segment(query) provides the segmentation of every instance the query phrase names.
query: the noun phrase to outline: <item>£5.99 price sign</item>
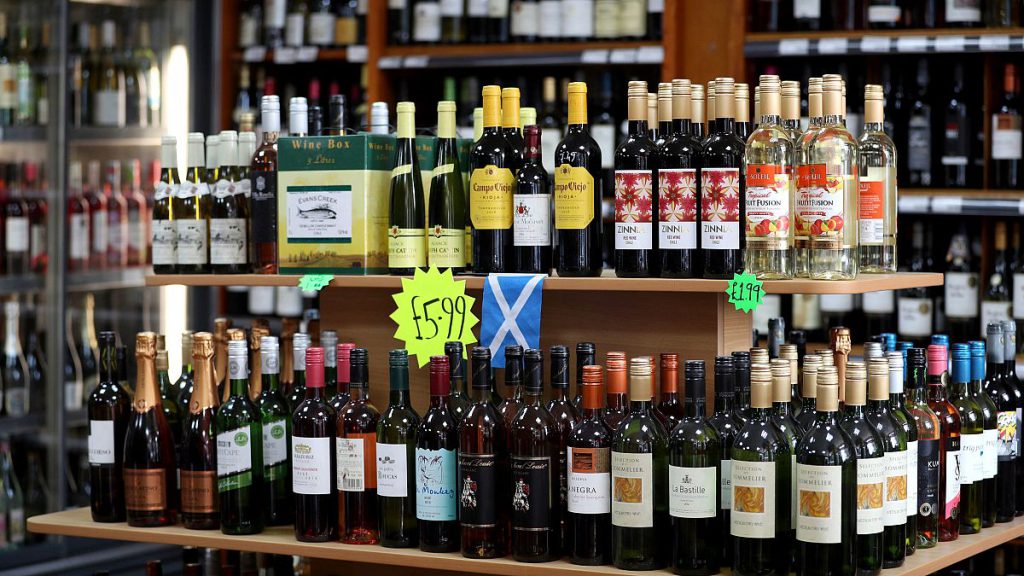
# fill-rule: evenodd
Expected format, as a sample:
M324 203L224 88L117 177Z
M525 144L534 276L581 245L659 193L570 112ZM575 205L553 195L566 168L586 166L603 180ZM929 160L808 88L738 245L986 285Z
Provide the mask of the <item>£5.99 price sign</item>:
M405 342L405 347L410 355L415 355L420 368L427 364L431 356L443 355L445 342L460 341L465 347L478 341L471 330L479 321L472 311L476 299L465 294L465 280L455 281L450 270L440 273L436 267L431 267L427 272L417 269L413 278L402 278L402 292L393 295L397 308L390 316L398 325L394 337Z

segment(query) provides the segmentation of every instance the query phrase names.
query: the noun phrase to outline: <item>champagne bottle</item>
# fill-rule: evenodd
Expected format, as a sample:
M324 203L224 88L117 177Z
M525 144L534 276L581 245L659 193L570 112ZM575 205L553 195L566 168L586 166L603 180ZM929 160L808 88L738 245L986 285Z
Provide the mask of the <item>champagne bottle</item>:
M657 206L657 193L654 180L654 170L656 166L655 146L649 135L649 128L647 116L647 84L643 81L631 81L628 88L629 127L627 137L618 147L615 153L615 246L614 265L617 277L646 277L655 272L654 256L657 244L653 241L653 221L652 207Z
M160 398L154 362L156 341L156 334L149 332L141 332L136 337L137 380L132 413L125 439L125 457L124 468L125 502L129 526L146 527L172 525L175 521L178 502L178 496L174 480L176 465L174 451L174 440L160 405Z
M459 538L457 514L456 469L456 452L458 445L458 425L447 405L450 390L450 376L447 356L432 356L430 362L430 405L416 432L415 449L415 471L416 513L419 530L419 549L426 552L453 552L458 548Z
M473 230L472 242L474 271L479 273L504 272L511 270L512 226L513 219L512 198L515 187L515 170L519 167L516 153L501 132L501 90L499 86L490 85L483 88L484 120L484 132L474 145L471 153L470 200L469 204Z
M365 349L357 348L350 351L351 375L350 390L351 398L337 418L337 476L339 536L343 543L354 544L376 544L379 540L378 509L377 496L376 447L379 413L369 398L368 365L368 355Z
M261 499L264 492L263 477L262 425L260 412L248 397L248 343L243 339L229 341L229 381L231 394L228 400L218 409L216 419L217 443L217 481L220 500L221 529L224 534L255 534L263 531L263 509Z
M161 138L160 174L154 190L152 218L152 261L154 274L167 274L176 272L177 256L177 231L173 213L173 204L178 192L179 182L176 151L177 139L172 135L166 135Z
M998 470L998 447L997 408L992 398L984 388L985 372L985 341L971 341L969 344L971 381L969 385L970 396L981 408L983 419L983 440L981 473L983 487L982 528L992 527L995 523L997 506L996 477Z
M414 547L418 545L418 527L415 508L415 476L409 469L416 465L415 452L415 435L420 419L410 402L408 354L403 348L389 352L390 391L388 407L381 416L376 430L377 478L377 492L379 508L380 538L382 546L399 548Z
M89 423L89 433L88 437L91 491L90 495L92 519L97 522L120 522L125 520L123 471L124 457L124 442L132 400L115 379L115 357L116 333L103 331L100 335L101 355L101 373L99 383L90 395L88 403ZM0 492L0 498L6 497Z
M582 416L578 425L574 426L567 442L567 505L570 541L568 546L571 563L583 565L599 565L604 563L611 540L611 514L610 451L613 431L602 420L603 403L601 398L602 376L602 366L589 364L582 367Z
M659 240L658 265L662 277L681 278L696 277L699 273L697 230L698 215L697 210L698 199L697 172L700 167L702 150L699 138L693 134L693 127L697 122L693 121L692 85L688 79L673 80L672 114L676 124L674 132L658 150L656 160L658 167L658 236Z
M436 160L431 180L428 213L428 247L429 263L441 269L450 268L455 275L466 269L465 232L466 200L457 146L455 121L456 105L451 101L438 102L438 135L436 143Z
M184 179L180 185L172 208L177 231L177 260L176 272L181 273L201 274L209 271L209 223L211 198L206 176L204 156L204 137L202 133L188 133L188 167Z
M426 235L423 227L426 220L422 179L415 147L415 105L411 102L401 102L397 104L398 124L395 160L391 174L389 208L388 266L392 275L411 275L416 268L423 268L427 265L426 248Z
M968 345L959 343L952 346L953 369L950 384L949 402L955 407L961 422L960 449L960 491L959 534L975 534L982 530L983 501L983 478L984 466L982 453L984 448L984 416L981 408L969 393L970 367L970 351Z
M190 404L194 383L194 377L192 361L193 349L193 332L189 330L182 331L181 350L181 362L182 362L180 374L173 387L173 393L176 401L179 407L179 411L183 417L190 412Z
M180 453L181 515L183 525L190 529L217 529L220 525L221 515L217 477L218 467L218 428L216 418L219 395L216 388L213 360L214 349L213 336L207 332L200 332L193 335L192 362L195 368L195 383L184 428Z
M335 412L328 403L324 393L323 378L323 350L314 346L307 354L310 378L305 390L305 397L292 414L292 434L290 452L292 482L291 487L294 494L294 530L296 539L301 542L325 542L337 540L338 535L338 494L332 485L335 479L337 453L335 449L336 423Z
M602 151L590 133L587 114L587 85L581 81L568 84L568 115L565 135L554 150L553 160L556 245L553 265L561 276L599 276L603 268L602 249L601 191L603 187L602 176ZM548 110L542 123L548 135L547 141L554 142L560 132L553 111ZM554 78L546 78L544 86L545 106L554 99Z
M259 356L261 379L260 392L255 400L255 404L260 413L262 436L263 500L263 521L266 526L284 525L290 522L294 511L289 448L292 437L292 420L286 400L281 392L279 380L279 343L277 337L261 336L259 340ZM254 356L253 363L258 362Z

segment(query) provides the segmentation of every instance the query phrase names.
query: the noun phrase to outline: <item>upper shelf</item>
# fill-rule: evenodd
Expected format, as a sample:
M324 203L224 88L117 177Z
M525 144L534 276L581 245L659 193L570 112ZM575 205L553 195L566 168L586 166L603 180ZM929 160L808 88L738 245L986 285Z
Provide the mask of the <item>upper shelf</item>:
M1024 215L1024 192L1011 190L951 189L921 189L899 189L898 209L900 214L930 214L958 216L978 216L1011 217Z
M763 282L766 293L783 294L844 294L943 285L942 273L898 273L894 274L862 274L855 280L843 281L787 280ZM717 293L726 290L727 280L639 278L618 278L609 270L600 278L581 278L551 277L545 281L544 289L560 291L658 292ZM245 274L241 275L150 275L146 277L146 286L182 285L191 286L297 286L300 275L267 275ZM401 290L400 276L370 275L366 276L335 276L329 287L384 289ZM459 280L465 280L467 289L482 289L484 281L483 276L459 276Z
M148 270L141 268L102 270L70 273L66 275L66 289L70 292L83 292L140 287L146 285L145 278ZM26 275L24 276L0 276L0 295L35 293L45 289L45 278L41 275Z
M269 49L263 46L253 46L236 53L236 58L244 62L253 63L263 62L284 65L300 63L329 62L340 62L363 63L367 62L367 47L363 45L353 45L348 47L326 48L319 48L314 46L298 47L282 47L275 49Z
M90 126L88 127L74 127L69 130L69 143L73 146L126 146L158 146L164 129L157 127L104 127ZM0 143L45 143L47 138L47 126L8 126L0 128Z
M846 32L747 33L744 53L749 58L821 56L944 53L987 53L1024 51L1024 28L993 28L985 29L869 30Z
M538 564L519 563L509 558L482 560L466 558L457 553L427 554L415 548L391 548L342 544L338 542L308 543L295 541L292 527L272 527L257 535L241 536L227 536L218 531L189 530L179 526L152 528L133 528L124 523L101 524L92 522L88 507L33 517L28 520L29 530L39 533L214 548L301 556L321 559L412 568L429 568L435 571L461 572L509 576L584 576L588 574L628 574L611 566L577 566L563 560ZM945 542L932 549L919 549L902 567L885 571L886 576L926 576L981 552L1024 535L1024 520L1019 519L1011 523L999 524L976 535L966 535L953 542ZM667 569L657 573L668 574Z
M435 68L540 66L563 65L619 65L642 64L661 65L664 55L664 49L660 43L629 41L612 41L608 42L543 42L519 44L472 44L425 46L388 46L377 63L380 69L412 69Z

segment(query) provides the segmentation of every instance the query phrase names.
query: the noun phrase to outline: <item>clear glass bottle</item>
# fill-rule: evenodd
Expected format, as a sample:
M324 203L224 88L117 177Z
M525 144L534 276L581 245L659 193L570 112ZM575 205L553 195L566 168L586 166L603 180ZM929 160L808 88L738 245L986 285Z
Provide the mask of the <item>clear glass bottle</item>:
M794 269L792 242L792 200L794 189L791 167L794 159L794 146L782 124L780 78L775 75L761 75L760 80L761 115L758 127L747 140L745 156L747 191L745 199L746 240L745 263L746 270L761 279L787 279L793 277Z
M801 102L800 83L797 81L781 81L782 107L782 124L795 146L801 136ZM760 114L756 119L760 122Z
M795 237L794 235L796 276L803 278L809 278L808 231L802 220L801 216L807 203L806 199L810 189L810 179L811 171L808 156L811 144L821 128L823 122L822 109L822 79L818 77L813 77L808 80L808 103L809 125L796 142L797 186L794 208L794 219Z
M809 234L809 275L812 279L831 280L844 280L857 278L857 228L849 226L847 220L856 213L858 204L859 154L857 142L843 124L842 91L842 77L830 73L822 78L824 124L811 143L807 155L810 188L807 206L801 215Z
M881 273L895 272L897 265L896 250L897 166L897 152L893 141L884 131L884 93L881 85L870 84L865 86L865 119L861 137L858 142L860 151L860 179L858 204L859 262L860 272Z

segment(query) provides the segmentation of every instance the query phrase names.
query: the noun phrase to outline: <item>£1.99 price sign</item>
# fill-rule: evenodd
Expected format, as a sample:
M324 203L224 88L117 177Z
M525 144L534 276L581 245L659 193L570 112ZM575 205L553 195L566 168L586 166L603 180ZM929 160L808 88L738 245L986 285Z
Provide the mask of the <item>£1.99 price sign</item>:
M431 356L443 355L445 342L460 341L465 346L477 342L472 330L479 320L471 311L476 299L465 294L465 280L455 281L450 270L441 273L435 266L425 272L417 268L413 278L402 278L402 292L393 295L397 308L390 316L398 325L394 337L405 342L409 355L415 355L420 368L427 364Z

